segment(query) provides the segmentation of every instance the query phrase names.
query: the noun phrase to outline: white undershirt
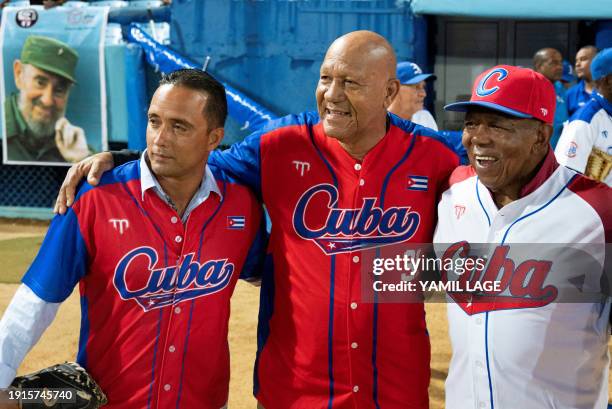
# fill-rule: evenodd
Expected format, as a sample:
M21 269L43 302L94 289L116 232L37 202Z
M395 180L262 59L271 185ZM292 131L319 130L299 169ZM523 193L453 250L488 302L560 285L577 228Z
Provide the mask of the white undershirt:
M60 303L50 303L40 299L27 285L21 284L18 289L0 321L0 388L7 388L13 380L19 366L30 349L36 344L47 327L51 324L57 313Z
M436 122L432 115L426 110L421 110L414 113L411 119L412 122L432 129L438 132L438 127Z

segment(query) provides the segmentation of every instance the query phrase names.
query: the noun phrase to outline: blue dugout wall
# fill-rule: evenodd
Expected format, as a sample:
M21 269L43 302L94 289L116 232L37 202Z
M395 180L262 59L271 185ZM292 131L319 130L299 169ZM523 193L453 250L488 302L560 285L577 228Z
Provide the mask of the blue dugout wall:
M374 30L390 40L399 58L415 60L426 69L427 65L427 34L425 18L412 16L409 2L392 0L334 1L321 0L271 1L174 0L172 7L171 28L171 47L194 61L204 62L207 56L211 58L208 68L213 74L254 98L272 111L280 115L316 109L314 93L319 74L319 66L330 43L342 34L359 29ZM227 132L235 134L237 129L230 127Z

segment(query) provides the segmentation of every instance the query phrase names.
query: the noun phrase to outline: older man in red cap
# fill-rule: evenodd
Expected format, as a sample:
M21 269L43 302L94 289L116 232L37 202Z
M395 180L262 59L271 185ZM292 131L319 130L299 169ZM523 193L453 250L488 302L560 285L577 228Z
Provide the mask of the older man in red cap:
M445 277L463 282L497 282L495 290L473 293L449 292L448 318L453 354L446 383L446 404L448 409L478 408L601 409L607 406L608 390L610 298L605 287L604 262L612 233L612 189L557 163L549 143L555 111L555 89L544 76L529 69L502 65L485 71L476 79L470 101L447 105L446 110L466 112L463 139L471 164L455 169L438 206L439 221L434 238L435 243L457 243L442 258L474 256L475 243L485 243L488 262L484 268L459 276L450 271L443 272Z

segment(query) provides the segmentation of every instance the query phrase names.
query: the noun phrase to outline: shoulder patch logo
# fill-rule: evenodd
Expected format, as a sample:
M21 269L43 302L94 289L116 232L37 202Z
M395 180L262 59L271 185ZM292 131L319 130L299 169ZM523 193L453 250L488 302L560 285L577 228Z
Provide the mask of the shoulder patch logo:
M465 214L466 206L462 205L455 205L454 207L456 219L458 220Z
M304 176L304 173L309 171L311 166L309 162L299 161L295 160L291 162L295 165L295 169L299 171L300 175L300 176Z
M109 223L112 223L114 229L120 231L118 232L122 235L126 229L127 230L129 227L129 221L126 219L109 219Z
M227 219L227 228L229 229L236 230L240 230L245 228L246 219L245 216L228 216Z
M578 146L576 142L572 141L569 146L567 151L566 154L567 157L572 158L576 156Z
M428 191L428 177L419 175L408 175L407 186L407 190L418 191Z

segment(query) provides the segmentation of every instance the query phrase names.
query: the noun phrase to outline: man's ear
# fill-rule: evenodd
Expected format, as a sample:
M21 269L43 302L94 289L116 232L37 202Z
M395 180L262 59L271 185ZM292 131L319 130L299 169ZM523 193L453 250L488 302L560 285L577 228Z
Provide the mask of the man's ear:
M547 152L553 132L553 128L552 125L545 123L540 123L537 132L537 138L536 142L534 146L541 152Z
M13 64L13 68L15 84L18 89L21 90L23 86L21 77L24 67L20 60L16 59Z
M385 104L385 109L388 109L390 105L391 105L398 93L400 88L400 84L398 79L391 79L387 81L386 88L386 92L384 104Z
M218 147L218 146L221 142L224 136L224 128L222 127L218 127L209 132L208 151L212 151Z

